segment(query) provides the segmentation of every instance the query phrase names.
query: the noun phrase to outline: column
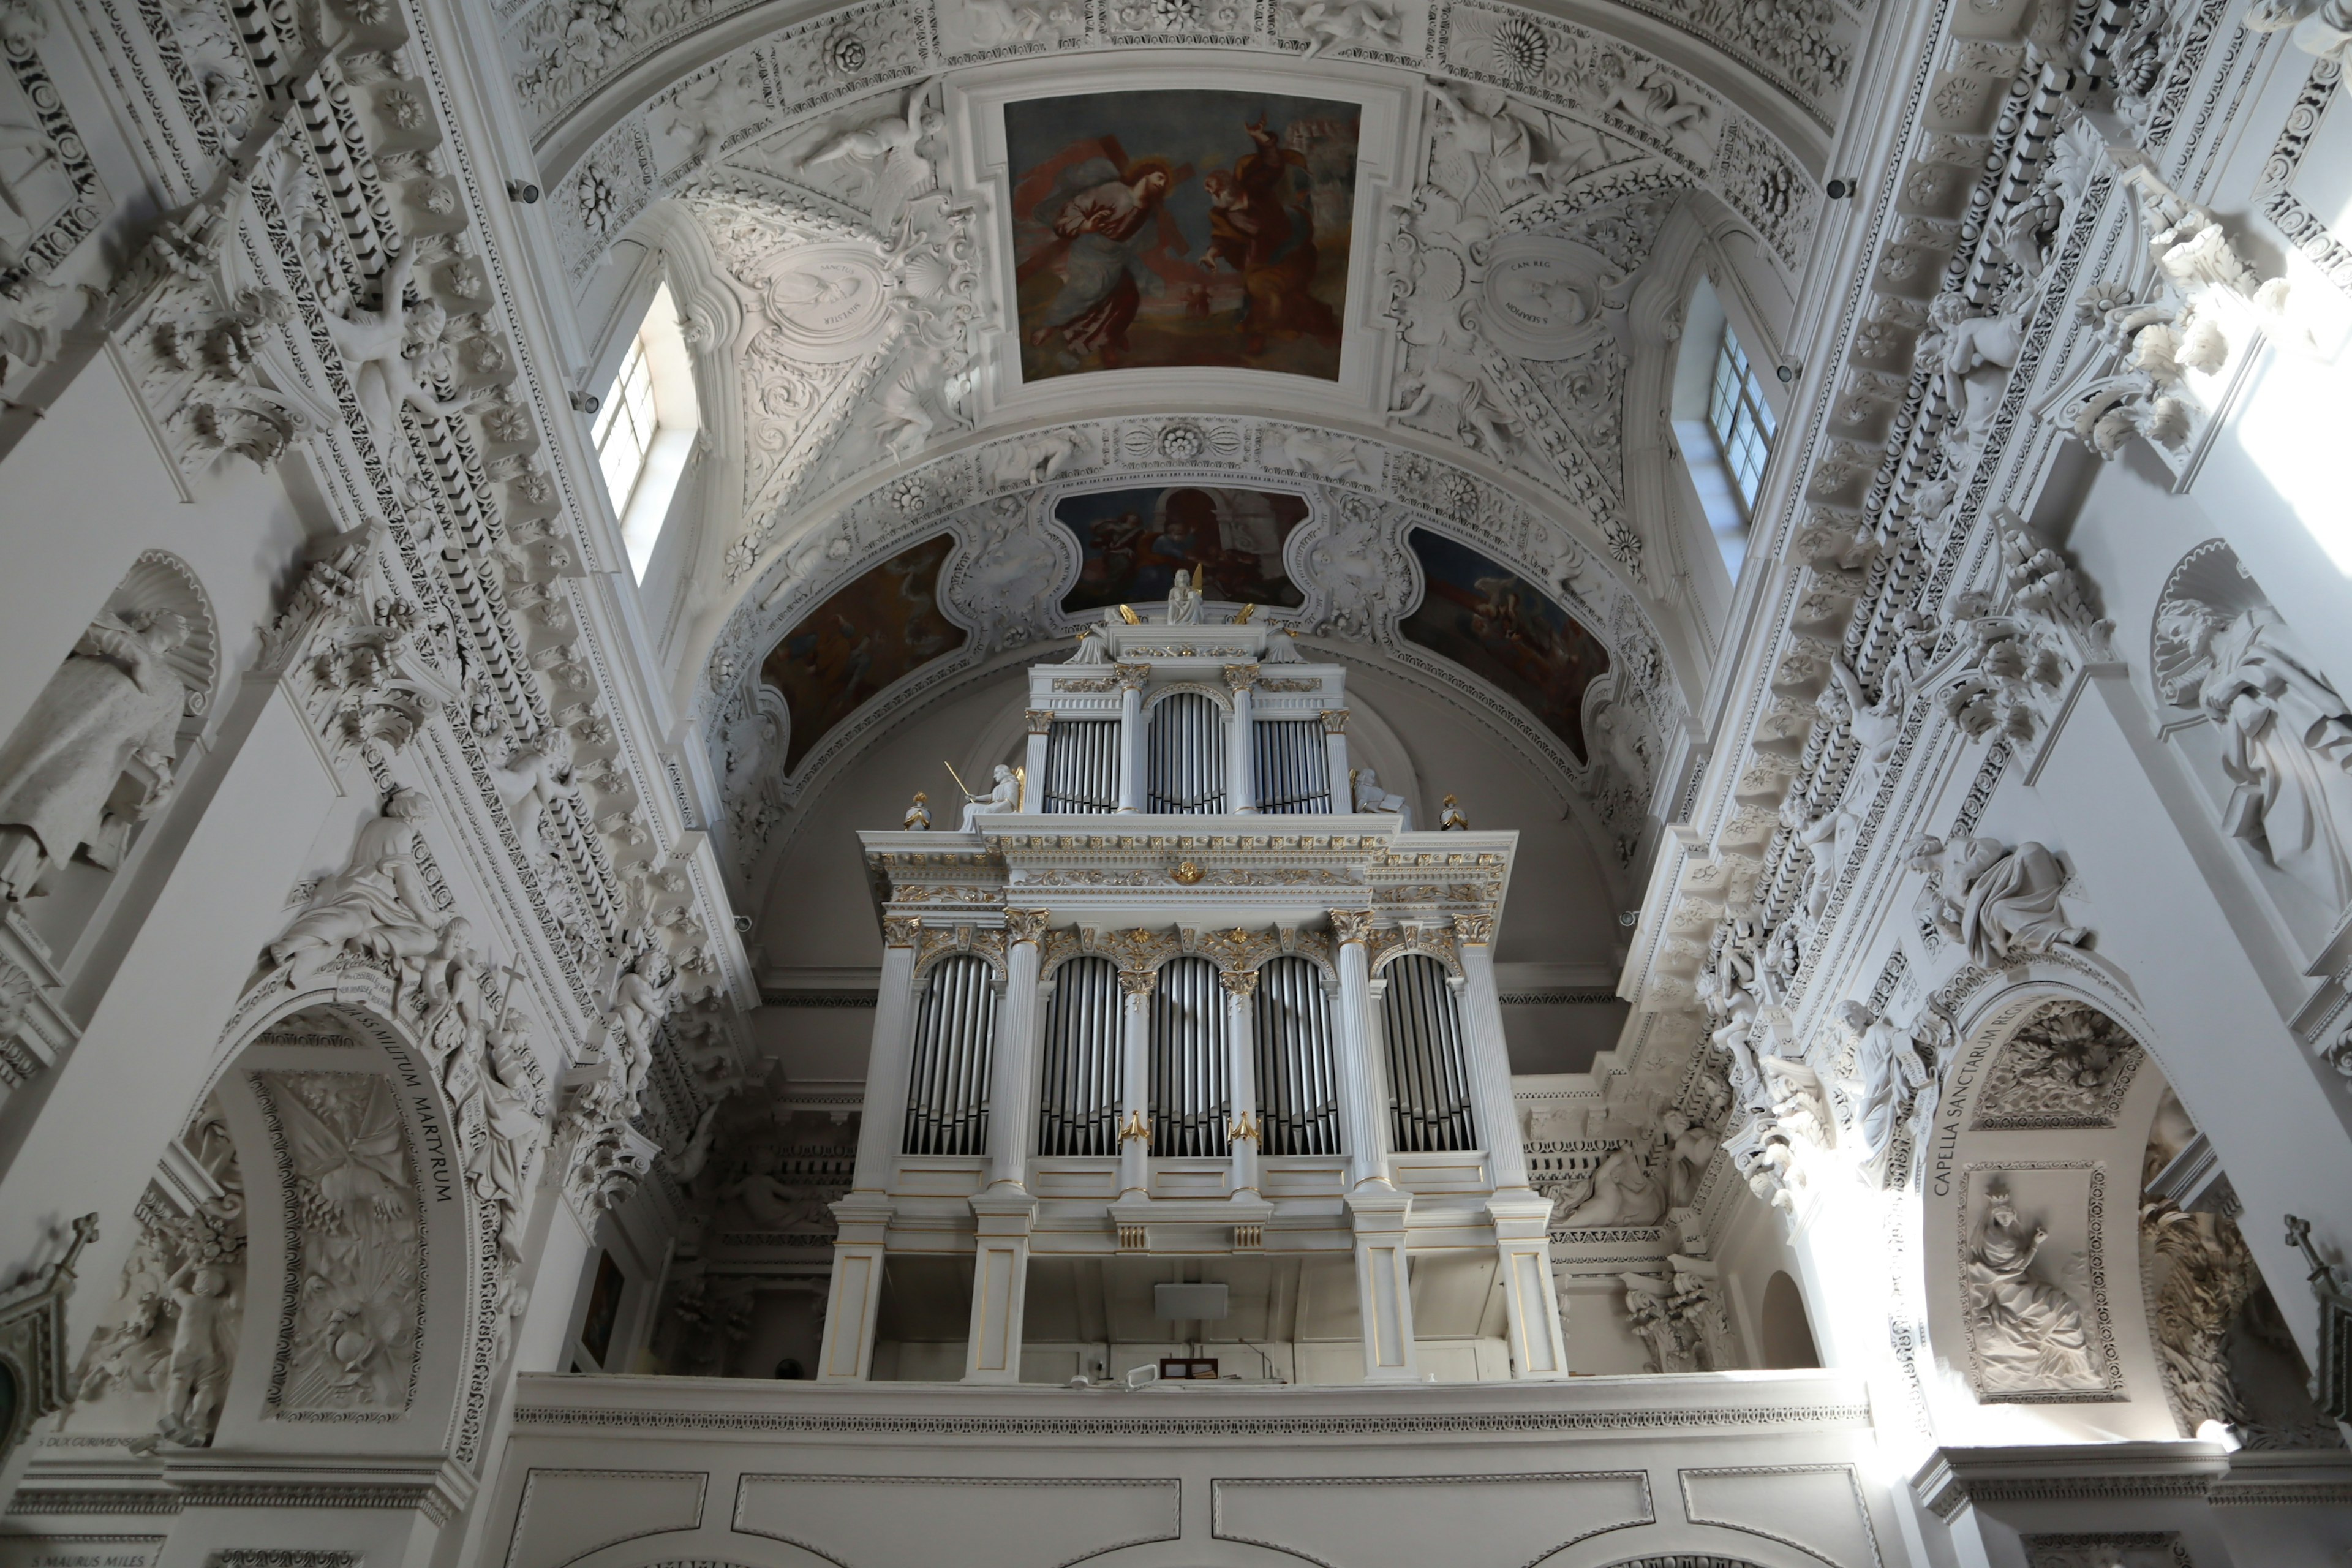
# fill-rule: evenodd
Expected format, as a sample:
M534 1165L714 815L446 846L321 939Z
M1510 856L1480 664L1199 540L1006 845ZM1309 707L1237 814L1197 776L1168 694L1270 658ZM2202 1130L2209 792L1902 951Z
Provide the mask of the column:
M1145 758L1145 742L1141 708L1142 688L1150 672L1149 664L1120 664L1114 667L1121 689L1119 747L1119 790L1118 809L1121 814L1141 811L1144 802L1143 775Z
M1054 717L1050 710L1029 710L1026 713L1028 731L1025 762L1025 784L1017 809L1025 813L1043 812L1044 806L1050 726Z
M1349 714L1347 710L1326 710L1320 714L1326 736L1332 807L1334 813L1349 814L1354 808L1345 729Z
M1260 978L1257 971L1224 971L1219 976L1226 995L1226 1037L1231 1106L1228 1133L1233 1169L1229 1188L1234 1194L1257 1194L1261 1136L1255 1110L1255 994Z
M1260 671L1256 664L1224 666L1223 674L1232 694L1233 710L1228 750L1229 774L1228 792L1229 809L1234 813L1255 814L1258 808L1255 796L1252 689Z
M1505 1286L1508 1340L1515 1379L1555 1380L1568 1376L1563 1331L1550 1264L1549 1233L1551 1201L1529 1189L1525 1152L1511 1091L1508 1059L1493 965L1494 915L1455 915L1454 927L1465 977L1457 991L1475 1116L1487 1157L1493 1191L1487 1205L1496 1237L1500 1277Z
M1036 1199L1017 1186L994 1187L970 1199L976 1221L975 1270L964 1381L980 1384L1015 1384L1019 1383L1026 1279Z
M838 1226L816 1381L823 1383L863 1382L869 1373L881 1285L887 1232L893 1207L887 1193L900 1145L914 1005L914 973L920 922L916 916L887 916L884 921L885 946L853 1186L847 1196L832 1205Z
M1005 990L997 1014L990 1089L990 1187L1025 1187L1025 1163L1035 1118L1036 1078L1043 1016L1040 991L1041 945L1048 920L1047 910L1009 909L1004 912L1007 936Z
M1118 973L1122 994L1121 1112L1119 1129L1121 1197L1130 1193L1148 1196L1150 1121L1149 1104L1149 1011L1157 983L1158 972L1123 969Z
M1368 950L1372 917L1370 910L1331 910L1330 917L1338 946L1339 989L1335 1042L1339 1080L1339 1110L1349 1188L1367 1183L1387 1185L1387 1110L1378 1055L1380 1036L1373 1012Z

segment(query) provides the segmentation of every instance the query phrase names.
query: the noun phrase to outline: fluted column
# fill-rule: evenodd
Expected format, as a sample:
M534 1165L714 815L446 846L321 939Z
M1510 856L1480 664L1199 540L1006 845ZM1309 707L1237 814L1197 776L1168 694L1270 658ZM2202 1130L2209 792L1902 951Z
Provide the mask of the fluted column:
M1226 1038L1231 1103L1228 1136L1233 1166L1230 1188L1234 1194L1256 1193L1258 1186L1258 1161L1261 1141L1255 1101L1255 995L1260 976L1255 971L1224 971L1219 975L1226 995Z
M1228 809L1237 813L1255 813L1253 723L1253 689L1260 672L1257 664L1224 666L1223 674L1232 694L1233 712L1228 751Z
M1113 667L1121 687L1118 778L1118 811L1125 814L1141 811L1144 802L1145 741L1141 706L1142 689L1151 667L1142 664L1120 664Z
M1006 910L1005 918L1007 936L1005 992L998 1012L990 1089L990 1185L1025 1187L1026 1159L1035 1119L1036 1077L1043 1015L1040 994L1041 944L1049 916L1044 910Z
M888 1193L902 1136L914 1008L914 976L920 922L915 916L889 916L884 920L885 946L852 1191L831 1206L837 1221L835 1261L828 1291L816 1381L829 1383L864 1381L869 1373L877 1315L887 1226L894 1209Z
M1158 971L1123 969L1118 973L1122 994L1121 1111L1118 1134L1121 1162L1120 1194L1148 1194L1150 1130L1148 1054L1150 1003L1159 979Z
M1549 1237L1551 1201L1529 1189L1525 1152L1511 1093L1509 1066L1493 963L1494 915L1455 915L1454 923L1465 975L1459 993L1475 1115L1486 1152L1494 1191L1487 1205L1496 1241L1500 1276L1505 1285L1507 1333L1515 1378L1549 1380L1568 1376L1565 1341L1551 1268Z
M1342 814L1353 812L1354 806L1345 730L1349 713L1343 709L1323 710L1320 715L1325 731L1332 811Z
M1368 948L1372 916L1368 910L1333 910L1329 913L1337 942L1339 977L1337 1048L1339 1080L1339 1108L1349 1185L1387 1182L1387 1120L1381 1080L1377 1022L1373 1016Z
M1045 810L1044 805L1050 727L1055 715L1049 710L1029 710L1026 713L1028 731L1025 759L1025 784L1017 808L1026 814Z

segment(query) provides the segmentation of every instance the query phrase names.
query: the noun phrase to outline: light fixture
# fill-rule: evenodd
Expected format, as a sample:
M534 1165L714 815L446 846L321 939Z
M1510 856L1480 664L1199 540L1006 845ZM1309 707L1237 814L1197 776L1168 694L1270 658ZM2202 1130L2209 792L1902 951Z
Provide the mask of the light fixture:
M507 192L510 199L524 205L530 205L539 202L541 188L535 183L521 179L509 179L506 184Z
M601 409L601 399L593 394L575 390L570 394L570 405L577 412L593 417Z
M1784 384L1793 384L1798 378L1801 367L1793 363L1783 363L1777 365L1775 374L1778 380Z
M1842 200L1849 198L1856 193L1858 186L1857 182L1841 177L1833 177L1827 182L1823 192L1830 200Z

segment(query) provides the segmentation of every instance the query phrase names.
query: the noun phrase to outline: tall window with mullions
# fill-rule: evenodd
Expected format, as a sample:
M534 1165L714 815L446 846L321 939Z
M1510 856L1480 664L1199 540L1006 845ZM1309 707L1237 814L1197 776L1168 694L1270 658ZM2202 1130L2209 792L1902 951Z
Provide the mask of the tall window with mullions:
M1709 424L1745 508L1753 510L1777 425L1752 365L1727 322L1721 335L1709 395Z

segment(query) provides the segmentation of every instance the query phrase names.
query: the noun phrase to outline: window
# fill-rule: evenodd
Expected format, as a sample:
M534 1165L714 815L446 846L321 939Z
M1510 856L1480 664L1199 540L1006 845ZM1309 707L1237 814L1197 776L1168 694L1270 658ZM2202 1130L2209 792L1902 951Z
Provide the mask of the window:
M698 433L699 414L691 363L670 289L659 286L594 416L592 432L607 489L621 521L624 542L637 581L643 582Z
M1727 321L1720 337L1709 397L1708 422L1746 510L1754 507L1775 428L1775 420L1750 363Z

